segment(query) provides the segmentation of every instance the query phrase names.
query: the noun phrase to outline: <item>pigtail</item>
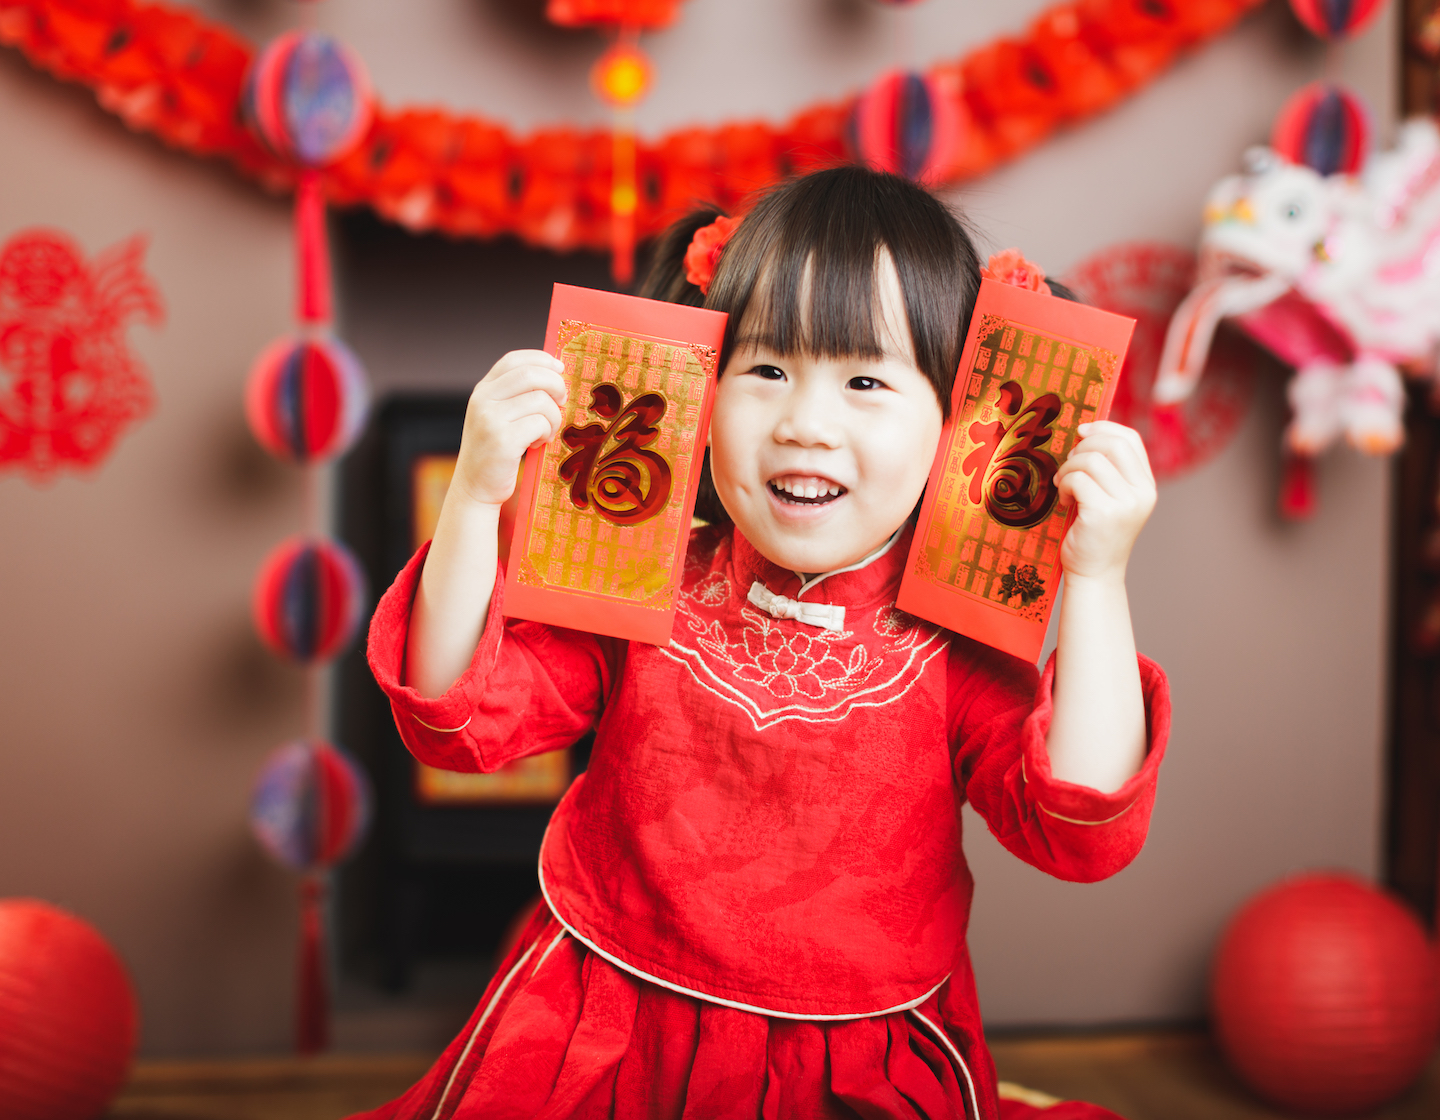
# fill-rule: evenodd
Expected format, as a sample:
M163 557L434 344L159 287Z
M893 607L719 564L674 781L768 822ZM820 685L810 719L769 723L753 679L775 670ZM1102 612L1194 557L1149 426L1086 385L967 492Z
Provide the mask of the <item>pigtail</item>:
M648 270L637 294L643 297L692 306L704 306L705 296L698 287L686 278L685 257L697 231L713 223L723 213L715 207L704 207L691 212L674 223L656 240ZM699 480L694 516L709 524L728 524L731 520L716 492L710 469L710 452L707 446Z
M715 221L723 212L712 206L705 206L689 213L671 225L656 241L648 271L637 292L642 297L691 306L703 306L705 297L698 286L690 282L686 277L685 256L697 232Z

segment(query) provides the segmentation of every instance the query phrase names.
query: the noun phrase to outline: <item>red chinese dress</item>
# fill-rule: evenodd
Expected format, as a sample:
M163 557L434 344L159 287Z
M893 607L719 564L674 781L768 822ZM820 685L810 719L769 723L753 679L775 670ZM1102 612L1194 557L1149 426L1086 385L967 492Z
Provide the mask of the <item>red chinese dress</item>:
M1141 657L1150 749L1142 771L1111 795L1053 779L1045 746L1054 662L1039 681L1034 666L895 610L894 603L910 529L872 561L807 582L767 561L736 530L701 530L692 537L671 643L663 648L503 618L500 580L472 666L443 697L428 700L401 683L409 613L426 550L412 559L377 607L368 654L409 749L429 766L484 772L526 755L564 747L593 727L597 734L589 768L559 802L541 849L542 909L498 972L466 1028L420 1083L371 1118L450 1118L982 1117L1001 1117L994 1067L984 1043L965 935L973 883L961 850L960 805L968 799L1007 849L1064 880L1095 881L1120 871L1143 846L1170 719L1164 673ZM1088 1105L1063 1104L1042 1114L1055 1120L1112 1115ZM1006 1120L1033 1110L1005 1101Z

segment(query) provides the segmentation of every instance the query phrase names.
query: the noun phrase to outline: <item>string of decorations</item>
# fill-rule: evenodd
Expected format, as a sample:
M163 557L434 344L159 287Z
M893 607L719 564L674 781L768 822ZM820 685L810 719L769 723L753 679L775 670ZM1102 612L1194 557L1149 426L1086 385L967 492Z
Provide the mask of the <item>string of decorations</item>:
M300 873L300 946L297 974L297 1051L312 1055L328 1045L328 958L324 933L329 870L359 844L369 823L369 780L344 750L325 740L320 667L344 651L356 637L364 612L366 591L360 565L348 548L322 535L318 509L318 464L346 452L363 429L370 398L359 359L331 332L333 304L322 176L328 166L352 153L369 128L374 108L367 78L359 59L330 36L291 30L259 51L241 89L242 118L264 148L298 175L295 194L296 332L274 341L255 359L246 388L245 412L253 435L268 452L305 469L305 534L278 545L264 561L253 588L253 616L258 633L274 653L309 667L309 734L272 750L257 779L251 803L251 825L262 846L278 861Z
M639 240L654 234L700 199L730 207L780 177L852 158L919 168L936 184L970 179L1036 145L1056 130L1109 108L1159 75L1181 53L1224 32L1262 0L1074 0L1046 9L1028 28L922 72L881 76L869 94L808 106L780 124L749 120L673 131L651 142L635 140L634 215L618 212ZM556 250L614 248L618 238L615 199L631 197L615 185L616 131L555 126L518 136L499 121L435 109L377 108L355 148L318 172L318 188L335 205L365 205L407 228L467 237L511 236ZM100 104L132 128L196 155L222 157L272 190L292 189L301 170L267 149L242 125L237 109L254 48L232 31L185 8L127 0L0 0L0 42L16 47L38 68L94 89ZM607 7L634 26L655 26L673 16L677 0L550 0L551 17L588 25ZM640 9L651 11L651 23L638 23Z

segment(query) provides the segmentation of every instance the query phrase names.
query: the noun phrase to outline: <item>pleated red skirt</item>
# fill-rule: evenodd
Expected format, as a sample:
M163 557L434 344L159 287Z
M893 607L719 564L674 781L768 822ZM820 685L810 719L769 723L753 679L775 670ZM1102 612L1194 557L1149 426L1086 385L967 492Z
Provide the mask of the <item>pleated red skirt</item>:
M573 938L543 906L499 969L468 1024L421 1081L399 1099L351 1120L763 1120L855 1120L975 1120L977 1104L972 1076L957 1048L942 1033L935 999L909 1012L833 1022L773 1018L700 1000L646 981L610 963ZM1002 1101L1001 1120L1120 1120L1106 1110L1072 1101L1043 1110Z

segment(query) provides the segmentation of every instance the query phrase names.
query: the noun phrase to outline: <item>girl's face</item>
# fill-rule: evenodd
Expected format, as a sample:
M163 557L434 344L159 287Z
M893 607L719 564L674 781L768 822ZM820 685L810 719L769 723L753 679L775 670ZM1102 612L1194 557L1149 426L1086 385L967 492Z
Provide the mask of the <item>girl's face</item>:
M744 341L744 323L718 385L711 430L711 469L718 495L740 531L765 556L777 565L802 573L823 573L855 563L882 544L905 520L918 501L931 468L943 421L935 390L916 365L896 273L887 256L877 272L885 354L883 358L825 358L801 354L783 355Z

